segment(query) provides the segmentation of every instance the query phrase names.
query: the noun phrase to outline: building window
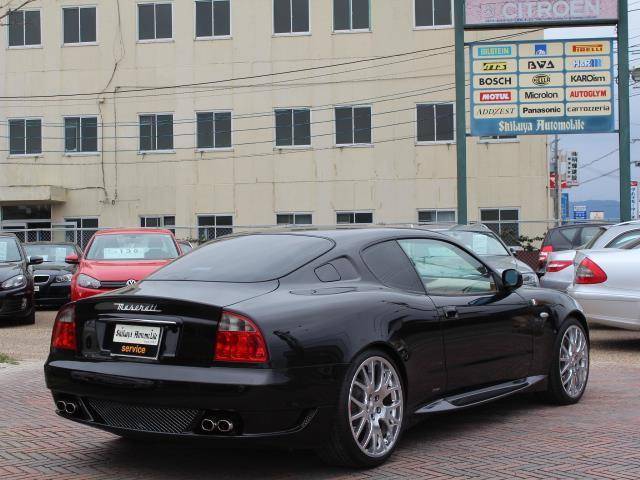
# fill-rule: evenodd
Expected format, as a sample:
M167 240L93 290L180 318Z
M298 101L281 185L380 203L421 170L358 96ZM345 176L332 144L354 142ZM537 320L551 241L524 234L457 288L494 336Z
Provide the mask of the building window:
M96 16L96 7L74 7L66 8L63 8L63 28L64 44L72 44L95 43L97 39Z
M98 218L92 217L82 218L84 217L77 217L75 218L65 218L65 222L75 224L75 229L65 232L67 241L75 243L83 248L87 245L93 236L98 231L99 223Z
M151 215L147 216L140 216L140 224L142 228L164 228L169 230L175 234L175 216L168 215L164 216L158 215Z
M167 151L173 150L173 114L151 114L149 115L140 115L140 152L153 151Z
M311 124L310 119L311 113L309 109L277 109L275 112L276 134L276 146L280 147L293 146L311 146Z
M354 107L348 106L346 107L335 107L336 136L336 145L342 145L372 144L372 136L371 107Z
M509 245L515 245L519 244L519 210L511 208L501 209L503 208L496 208L494 209L481 209L481 222L497 234Z
M417 106L417 142L454 142L454 108L453 104L421 104Z
M336 222L338 225L349 224L373 224L373 212L337 212L336 217Z
M478 142L481 143L495 143L506 142L504 143L514 142L518 140L518 135L494 135L492 136L480 136Z
M42 153L42 123L41 119L9 119L10 155L23 155L38 154Z
M197 149L219 149L232 147L232 116L231 112L202 112L197 114Z
M98 132L97 117L64 117L65 131L65 153L84 152L89 152L94 153L98 151Z
M41 15L39 10L18 10L9 12L8 21L9 47L33 46L37 46L41 45Z
M420 210L418 213L418 219L420 224L437 223L456 223L456 210L448 210L430 209L428 210Z
M415 28L428 27L452 26L452 0L414 0L415 24Z
M309 0L274 0L273 4L274 8L274 34L280 34L305 33L309 33Z
M172 3L143 3L138 5L138 39L141 41L172 39Z
M231 35L231 11L230 0L196 0L196 38L204 38L227 37Z
M198 237L201 242L215 239L223 236L233 234L233 217L230 215L200 215L197 217L198 227Z
M370 0L334 0L333 4L334 8L334 31L345 31L370 30Z
M312 225L312 214L302 213L281 213L276 216L277 225Z

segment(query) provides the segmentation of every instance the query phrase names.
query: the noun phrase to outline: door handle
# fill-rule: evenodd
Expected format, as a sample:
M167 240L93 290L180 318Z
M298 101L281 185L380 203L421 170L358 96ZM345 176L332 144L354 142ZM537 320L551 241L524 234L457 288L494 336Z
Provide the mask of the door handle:
M449 306L451 307L444 307L443 309L445 318L450 319L454 319L458 317L458 311L457 307L453 306Z

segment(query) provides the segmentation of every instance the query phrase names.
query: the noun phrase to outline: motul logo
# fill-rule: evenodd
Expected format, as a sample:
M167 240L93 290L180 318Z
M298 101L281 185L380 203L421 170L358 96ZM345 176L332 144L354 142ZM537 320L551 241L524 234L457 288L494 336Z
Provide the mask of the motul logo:
M607 89L595 89L593 90L577 90L571 91L569 97L572 98L597 98L608 97L609 93Z
M512 101L512 92L481 92L480 97L480 102L503 101Z
M604 53L604 44L577 44L572 47L573 53Z

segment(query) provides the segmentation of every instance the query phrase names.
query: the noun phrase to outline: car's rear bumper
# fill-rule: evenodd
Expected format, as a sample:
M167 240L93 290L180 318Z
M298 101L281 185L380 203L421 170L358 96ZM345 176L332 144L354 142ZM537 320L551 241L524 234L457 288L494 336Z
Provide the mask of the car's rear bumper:
M640 296L618 292L612 292L600 289L598 286L571 286L567 291L583 308L588 321L594 323L619 328L634 330L640 330Z
M75 415L61 414L72 420L115 433L156 437L171 436L209 440L221 440L239 443L261 441L286 445L312 447L321 443L328 433L346 366L305 367L282 370L251 368L191 367L119 361L109 362L87 362L71 360L52 360L45 365L45 377L55 401L73 401L80 407ZM191 421L179 431L170 430L154 420L153 429L145 423L151 418L160 418L165 410L189 413ZM231 434L205 433L201 427L202 419L214 417L233 419L235 428ZM101 413L105 403L110 412L120 412L115 423Z
M556 290L565 292L572 283L572 278L566 279L555 279L547 274L540 279L540 286L543 288L547 288Z

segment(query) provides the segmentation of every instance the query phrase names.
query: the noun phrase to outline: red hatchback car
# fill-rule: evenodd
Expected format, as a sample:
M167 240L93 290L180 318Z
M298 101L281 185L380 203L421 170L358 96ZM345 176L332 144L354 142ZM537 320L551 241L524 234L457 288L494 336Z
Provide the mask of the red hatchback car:
M79 265L72 279L71 286L71 300L74 301L134 284L141 280L179 256L181 251L174 236L169 230L135 229L117 229L97 232L87 246L82 256L71 255L66 258L67 263Z

